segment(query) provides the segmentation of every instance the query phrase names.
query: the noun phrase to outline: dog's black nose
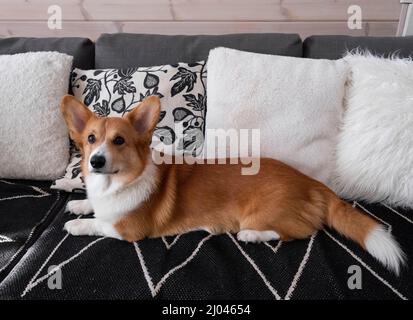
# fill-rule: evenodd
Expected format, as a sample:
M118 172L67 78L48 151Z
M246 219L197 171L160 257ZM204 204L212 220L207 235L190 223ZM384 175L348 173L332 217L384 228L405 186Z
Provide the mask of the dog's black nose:
M106 161L104 156L97 155L93 155L90 161L91 165L94 169L98 169L102 168L105 164Z

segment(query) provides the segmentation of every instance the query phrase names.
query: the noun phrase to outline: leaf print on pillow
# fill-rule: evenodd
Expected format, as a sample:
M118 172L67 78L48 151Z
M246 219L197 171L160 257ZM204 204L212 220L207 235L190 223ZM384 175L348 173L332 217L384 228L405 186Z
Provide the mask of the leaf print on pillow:
M154 131L153 135L157 137L160 141L167 145L173 144L174 143L176 138L175 133L170 127L166 126L162 127L157 127Z
M205 108L206 99L205 98L202 94L198 93L198 100L195 95L191 94L187 94L183 95L183 96L188 103L187 102L187 106L191 107L194 111L203 111Z
M172 97L181 92L186 88L186 92L188 92L192 91L196 82L197 77L196 73L193 72L183 67L179 67L178 69L179 71L169 80L174 80L181 79L178 81L172 86L171 91L171 95Z
M112 110L118 113L122 113L125 110L126 104L123 96L120 97L114 101L113 102L111 106Z
M93 105L93 109L94 113L98 115L100 117L105 117L109 116L110 112L110 110L109 105L107 100L103 100L101 105L99 101L98 103Z
M139 102L143 101L146 98L150 96L156 95L157 96L160 98L163 98L164 96L164 95L158 92L158 87L155 87L152 92L149 90L146 91L144 95L141 92L140 95Z
M185 134L182 139L179 140L178 146L178 150L181 150L185 152L183 153L189 154L195 157L195 156L199 155L202 149L204 137L203 138L203 133L200 129L196 128L191 128L185 132Z
M133 82L127 80L130 80L130 77L124 77L117 81L113 88L113 93L116 93L117 90L120 95L124 95L127 93L136 93L136 89Z
M162 121L164 118L166 114L166 111L162 111L160 112L160 116L158 122L158 123Z
M144 80L144 84L143 82L145 88L150 89L154 88L154 87L158 86L159 82L159 78L157 75L149 73L147 73Z
M204 123L204 119L203 118L198 116L194 116L193 119L190 120L189 125L192 128L202 128Z
M122 77L127 77L128 79L129 80L134 73L139 69L137 68L127 68L125 69L120 69L118 72L119 76Z
M71 179L75 179L81 172L80 162L81 160L80 158L79 161L73 166L72 171Z
M173 110L173 115L175 123L176 122L182 121L184 119L189 116L193 116L193 113L190 111L184 108L178 107Z
M87 79L87 84L83 93L83 94L87 93L84 99L84 101L85 105L89 106L94 100L98 101L100 97L101 85L101 80L99 79Z

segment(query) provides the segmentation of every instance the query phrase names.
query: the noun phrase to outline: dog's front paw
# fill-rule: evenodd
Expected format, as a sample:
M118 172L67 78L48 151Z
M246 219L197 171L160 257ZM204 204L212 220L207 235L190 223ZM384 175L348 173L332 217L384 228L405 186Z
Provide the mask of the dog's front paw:
M66 222L64 225L64 227L63 229L67 231L69 233L76 236L78 235L82 235L85 234L81 231L84 231L84 225L82 225L82 220L78 219L77 219Z
M64 230L65 230L72 235L76 236L85 235L94 235L95 231L93 227L93 224L90 223L90 219L77 219L66 222L64 226Z
M70 212L71 214L80 215L87 215L93 212L93 210L88 200L84 200L73 200L68 202L66 208L66 212Z

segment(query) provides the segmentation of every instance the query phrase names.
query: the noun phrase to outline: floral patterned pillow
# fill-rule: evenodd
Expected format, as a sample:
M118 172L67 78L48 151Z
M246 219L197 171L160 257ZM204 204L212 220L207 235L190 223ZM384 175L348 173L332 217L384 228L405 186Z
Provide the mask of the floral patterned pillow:
M71 83L73 94L92 111L100 117L122 117L133 109L145 98L154 94L161 98L161 116L154 133L151 147L169 154L190 154L197 157L202 151L204 136L204 124L206 108L206 68L205 61L193 63L180 63L173 65L119 69L108 69L88 70L74 69L71 76ZM71 142L71 158L65 174L53 183L52 188L71 192L84 191L85 188L80 168L81 154Z

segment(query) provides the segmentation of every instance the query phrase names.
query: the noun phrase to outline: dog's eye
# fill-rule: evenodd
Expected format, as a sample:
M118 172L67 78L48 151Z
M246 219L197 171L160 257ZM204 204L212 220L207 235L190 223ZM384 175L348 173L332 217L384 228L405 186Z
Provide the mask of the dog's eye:
M96 142L96 139L95 135L92 134L88 136L88 141L91 145L92 144Z
M119 136L117 137L113 140L113 143L116 145L121 145L125 142L124 138L123 138Z

